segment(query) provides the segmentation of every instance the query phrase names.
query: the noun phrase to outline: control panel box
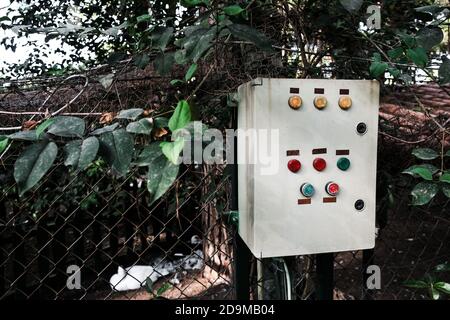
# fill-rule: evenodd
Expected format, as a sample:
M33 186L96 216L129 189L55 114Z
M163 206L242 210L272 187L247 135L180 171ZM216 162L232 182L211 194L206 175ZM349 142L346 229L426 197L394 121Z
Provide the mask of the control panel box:
M256 257L273 257L347 251L373 248L375 243L376 173L379 97L379 82L370 80L267 79L259 78L239 86L238 125L237 137L238 143L238 172L239 234Z

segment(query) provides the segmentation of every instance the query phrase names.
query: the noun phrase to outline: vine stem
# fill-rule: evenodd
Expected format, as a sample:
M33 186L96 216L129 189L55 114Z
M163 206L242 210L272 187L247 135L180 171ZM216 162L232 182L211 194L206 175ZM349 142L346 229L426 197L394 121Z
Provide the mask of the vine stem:
M21 111L16 112L8 111L0 111L0 114L9 115L48 115L48 113L47 112L39 111L25 111L21 112ZM60 115L73 116L100 116L104 113L97 112L97 113L84 112L80 113L75 112L69 113L60 113Z
M445 136L445 130L442 130L442 134L441 147L441 155L440 153L441 159L441 172L444 172L444 152Z
M41 114L45 114L45 117L37 121L35 125L37 125L49 118L57 115L61 113L72 104L83 94L89 83L89 78L85 75L71 75L63 80L58 86L44 101L38 111L42 110L51 97L57 92L66 81L76 78L84 78L85 82L81 90L72 99L59 109L51 113L46 112L40 113L34 113L32 117L28 120L31 121L37 115ZM23 126L17 126L15 127L6 127L0 128L0 131L10 131L21 130ZM3 114L8 114L7 112Z
M203 78L197 86L191 93L187 99L185 100L189 101L195 94L200 88L209 76L209 75L214 68L214 64L212 65L211 65L209 69Z
M365 38L378 50L389 63L392 67L394 64L389 57L379 45L377 44L369 37L364 33L362 33L364 38Z
M78 94L62 107L56 111L52 113L51 112L51 116L54 116L59 114L77 100L85 90L87 87L89 83L89 80L87 76L83 75L74 75L68 77L64 80L63 80L61 84L62 84L68 80L74 78L81 77L85 79L85 82L83 87L78 93ZM53 95L59 88L53 92L52 96ZM43 103L45 104L49 98ZM44 119L41 120L41 121L42 122Z
M6 153L7 153L10 148L12 144L12 142L9 142L8 146L6 148L0 156L0 161Z
M22 128L22 126L17 126L15 127L0 127L0 131L14 131L21 130Z
M435 131L435 132L427 137L420 140L414 141L408 141L391 135L381 131L378 133L389 138L400 142L406 144L419 144L427 141L433 137L434 137L438 130Z

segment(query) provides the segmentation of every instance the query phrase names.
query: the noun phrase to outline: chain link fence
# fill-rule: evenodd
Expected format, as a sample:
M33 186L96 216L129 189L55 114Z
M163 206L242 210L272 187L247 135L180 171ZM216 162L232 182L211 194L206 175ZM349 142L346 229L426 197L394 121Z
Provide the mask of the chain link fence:
M59 160L37 186L20 198L12 174L19 147L3 153L0 165L1 192L0 199L0 299L31 299L148 299L152 298L187 299L228 299L233 297L232 268L232 250L233 230L224 223L223 214L228 209L229 180L222 167L207 167L203 165L182 165L176 180L163 198L150 205L144 176L137 168L120 178L112 176L103 160L97 160L83 172L70 172ZM163 78L136 74L123 68L113 85L106 89L98 81L96 74L64 81L57 79L34 80L4 84L0 97L1 127L26 126L65 106L63 114L83 117L90 126L106 122L119 110L136 107L162 114L166 96L159 91L159 83ZM143 289L137 289L143 283Z
M182 165L177 179L163 198L150 205L143 174L137 168L120 179L111 175L106 165L99 159L83 172L74 174L66 169L61 161L55 164L45 179L23 197L18 197L12 173L19 147L1 154L0 167L1 192L0 199L0 299L152 299L157 298L180 299L231 299L235 297L234 265L235 233L225 218L230 206L230 189L229 172L222 166L200 165ZM439 146L442 141L434 132L434 128L411 112L415 108L406 104L397 88L391 88L396 94L384 93L390 105L396 105L402 112L390 109L384 103L381 109L378 170L377 244L373 251L338 253L334 255L334 299L428 299L428 292L407 288L403 282L413 279L421 279L437 265L448 261L450 224L448 198L440 195L425 207L411 207L409 195L412 185L410 178L400 173L415 161L410 154L411 148L420 145ZM34 79L5 82L0 94L1 127L32 128L36 121L63 107L63 114L83 117L89 125L108 124L119 110L137 107L148 110L150 116L172 113L170 106L176 104L177 89L169 85L170 78L154 76L152 72L136 70L126 62L114 67L102 67L77 77ZM317 299L315 256L301 256L285 259L286 265L276 259L260 261L253 259L250 270L250 298L285 298L279 285L284 281L283 273L290 272L291 299ZM256 73L239 71L211 76L209 88L199 90L200 117L213 127L225 128L230 126L223 98L239 84L255 76L290 76L288 70L273 68L268 57L244 60L258 65ZM378 265L381 271L381 287L377 290L366 290L367 265ZM108 86L101 85L111 73L115 80ZM448 117L446 109L441 108L438 117ZM404 143L415 136L420 143ZM77 287L77 269L80 281Z

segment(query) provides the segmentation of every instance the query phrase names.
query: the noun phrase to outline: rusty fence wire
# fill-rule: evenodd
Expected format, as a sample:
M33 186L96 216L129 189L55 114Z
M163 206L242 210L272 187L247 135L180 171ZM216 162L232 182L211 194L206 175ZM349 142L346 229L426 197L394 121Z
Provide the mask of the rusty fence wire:
M232 299L236 296L234 274L235 249L233 245L236 234L226 215L230 206L230 189L229 172L222 166L200 165L182 165L177 179L163 198L150 206L143 173L136 169L121 178L114 178L100 159L82 173L72 174L60 162L55 164L43 180L23 197L18 197L12 173L18 150L11 148L0 159L0 299L161 299ZM384 114L381 118L378 162L378 180L377 241L374 251L343 252L334 254L334 299L429 299L428 291L408 288L403 283L408 280L421 279L432 273L435 266L449 261L449 244L450 223L448 198L438 195L430 204L420 207L411 207L409 194L413 185L410 177L400 174L404 169L416 163L409 151L417 145L406 146L393 138L408 139L426 134L416 127L405 130L405 123L423 124L414 119L406 121L403 114ZM97 71L87 75L89 84L83 76L67 80L59 78L31 79L2 83L0 95L0 127L23 127L55 110L65 107L64 114L81 116L90 124L107 121L114 111L137 107L159 114L171 112L170 106L175 104L176 89L169 85L170 78L160 77L120 65L114 72L116 81L106 89L99 81L112 70ZM258 259L251 259L250 278L250 298L285 298L282 293L284 264L275 259L261 261L264 270L258 273ZM291 299L316 299L316 267L314 255L285 258L290 275ZM379 289L367 290L365 268L369 265L377 265L381 271L381 285ZM199 91L199 97L207 111L218 110L219 99L206 100ZM210 80L218 96L232 87L223 88L223 77ZM216 113L211 121L213 127L222 120L222 129L229 126L224 115ZM388 102L402 107L401 96ZM73 270L79 270L80 287L76 287L77 279ZM440 141L431 139L427 143L436 147ZM448 281L448 274L441 273L442 280ZM142 282L142 288L135 287Z
M144 175L136 168L122 178L113 177L102 160L97 160L82 173L69 172L61 161L56 163L37 186L20 198L12 174L19 147L7 150L2 156L0 166L1 193L0 200L0 299L146 299L157 298L180 299L230 299L234 295L232 279L232 244L234 232L223 220L228 207L229 181L221 166L207 167L203 165L181 165L178 177L164 197L150 205ZM29 80L22 82L4 83L0 95L1 127L24 126L70 103L63 114L82 116L89 124L97 123L119 110L136 107L157 112L164 112L161 107L167 97L155 84L165 79L126 71L109 89L104 88L97 80L86 86L83 78L64 82L53 79ZM88 75L93 80L97 75ZM76 96L76 101L69 103Z

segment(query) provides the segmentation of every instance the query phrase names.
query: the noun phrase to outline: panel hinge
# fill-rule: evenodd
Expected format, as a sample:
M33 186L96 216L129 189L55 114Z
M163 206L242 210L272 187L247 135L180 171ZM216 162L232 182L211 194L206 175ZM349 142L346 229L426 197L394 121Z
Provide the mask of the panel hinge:
M252 87L257 86L262 86L263 84L263 78L257 78L251 81L251 85Z

